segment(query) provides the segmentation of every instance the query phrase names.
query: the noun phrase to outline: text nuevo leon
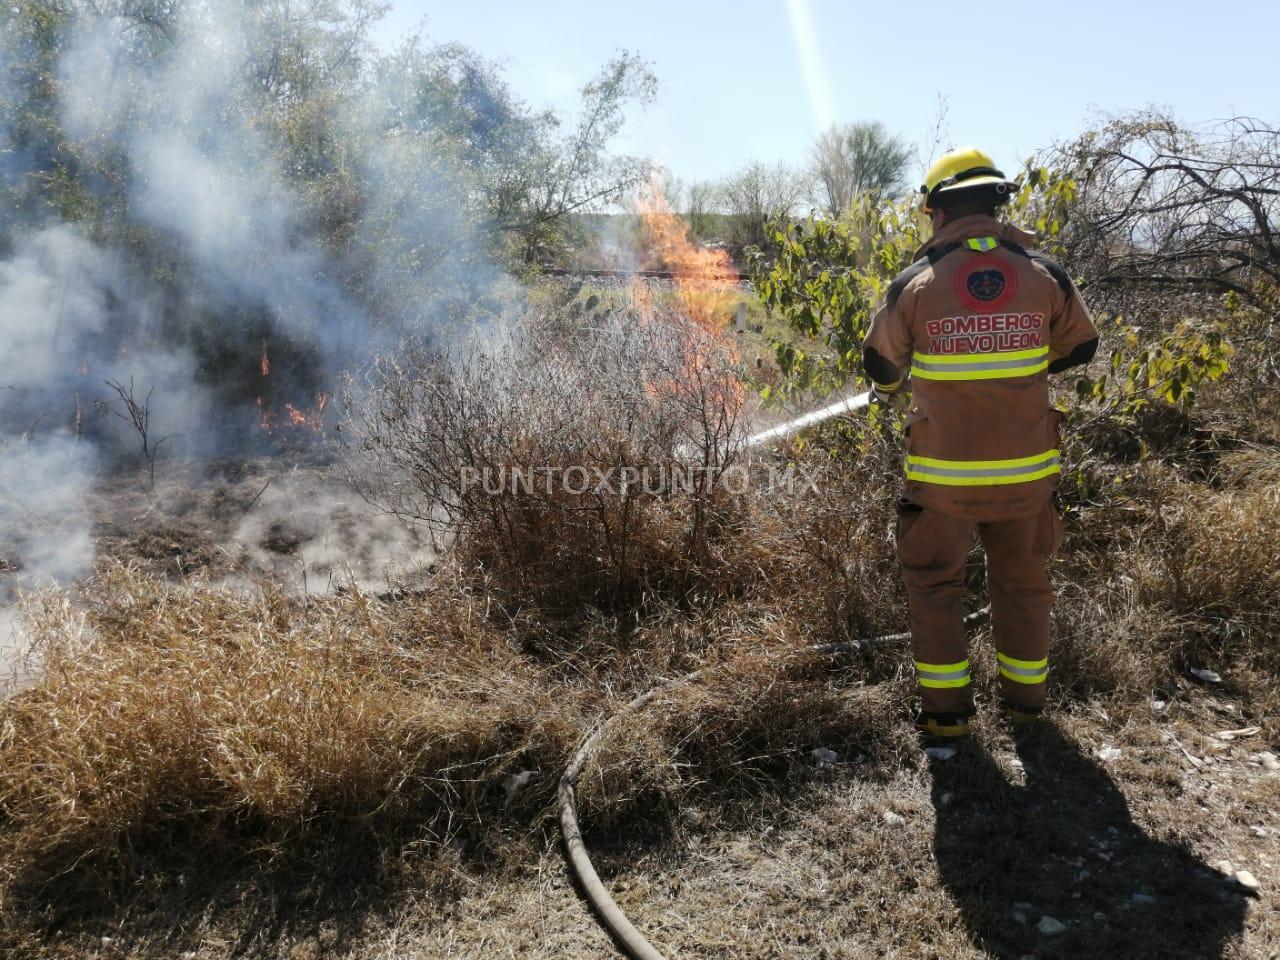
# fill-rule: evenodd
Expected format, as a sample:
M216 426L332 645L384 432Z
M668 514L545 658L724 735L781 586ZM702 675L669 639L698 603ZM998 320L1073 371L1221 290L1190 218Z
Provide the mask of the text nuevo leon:
M1034 348L1041 345L1040 333L1045 316L1041 313L1002 314L949 317L927 321L926 327L930 340L930 352L936 354L992 353Z

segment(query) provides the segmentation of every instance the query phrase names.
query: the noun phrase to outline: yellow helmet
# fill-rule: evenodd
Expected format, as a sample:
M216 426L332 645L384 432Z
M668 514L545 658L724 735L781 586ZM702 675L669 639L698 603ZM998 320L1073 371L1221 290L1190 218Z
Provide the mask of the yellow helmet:
M938 194L959 191L983 185L998 184L997 191L1003 193L1016 188L1017 184L1005 178L1003 172L995 167L991 157L975 147L967 146L951 150L932 164L920 189L924 197L924 212L931 212L933 208L932 201Z

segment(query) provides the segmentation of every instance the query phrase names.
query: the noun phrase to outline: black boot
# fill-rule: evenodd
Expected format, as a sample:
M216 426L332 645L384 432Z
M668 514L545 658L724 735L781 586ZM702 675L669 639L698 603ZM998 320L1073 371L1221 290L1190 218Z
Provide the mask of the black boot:
M974 710L946 713L921 710L916 713L915 726L920 736L923 748L946 745L959 746L970 733L970 717L974 714Z
M1043 706L1032 706L1017 704L1007 700L1001 700L1001 710L1006 719L1017 729L1027 727L1036 727L1042 722L1043 712Z

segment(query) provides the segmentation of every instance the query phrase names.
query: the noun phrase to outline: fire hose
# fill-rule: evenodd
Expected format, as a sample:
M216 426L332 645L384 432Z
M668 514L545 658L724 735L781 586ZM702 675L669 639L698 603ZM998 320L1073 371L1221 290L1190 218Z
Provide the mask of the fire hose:
M661 683L638 695L609 717L599 722L584 740L563 773L558 786L559 819L568 859L585 896L601 922L627 954L635 960L664 960L663 956L635 927L614 900L593 866L581 834L575 800L575 786L598 743L623 718L637 712L663 692L684 684L697 683L704 675L705 670L700 669ZM867 407L872 399L868 392L837 402L747 438L744 446L753 447L790 435L803 428L849 412ZM911 639L910 631L846 642L821 644L804 648L809 652L824 655L864 651L887 644ZM991 610L987 607L965 617L966 626L981 622Z
M684 684L696 683L706 672L701 669L661 683L638 695L609 717L599 722L582 743L563 773L558 786L559 819L568 859L585 896L599 919L628 955L636 960L664 960L663 955L637 930L614 900L593 866L581 834L575 800L575 785L598 744L617 722L641 709L663 692ZM846 642L820 644L806 647L806 651L822 655L833 655L849 652L862 652L887 644L909 640L912 634L908 631ZM976 625L984 620L990 612L989 605L969 615L964 620L966 626Z

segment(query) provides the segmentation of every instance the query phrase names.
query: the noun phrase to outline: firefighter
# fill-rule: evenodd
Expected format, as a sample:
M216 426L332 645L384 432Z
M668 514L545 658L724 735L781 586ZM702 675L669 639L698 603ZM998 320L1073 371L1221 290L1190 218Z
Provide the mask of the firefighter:
M934 233L890 287L865 340L863 358L876 398L886 403L910 380L912 405L905 419L907 446L905 489L898 505L897 550L909 599L915 667L920 699L917 727L928 740L966 736L974 709L964 618L966 560L976 531L986 554L994 641L1003 710L1016 723L1035 721L1043 708L1049 664L1049 622L1052 594L1045 567L1062 538L1062 519L1053 499L1062 415L1050 407L1048 376L1088 362L1097 350L1098 331L1074 284L1061 266L1031 248L1033 237L996 217L1018 185L1006 179L987 154L967 146L948 153L931 166L921 190Z

